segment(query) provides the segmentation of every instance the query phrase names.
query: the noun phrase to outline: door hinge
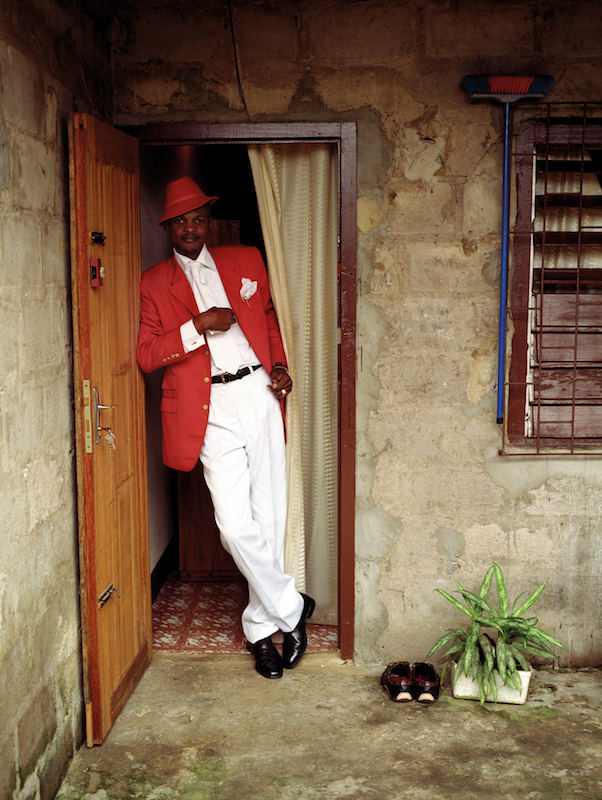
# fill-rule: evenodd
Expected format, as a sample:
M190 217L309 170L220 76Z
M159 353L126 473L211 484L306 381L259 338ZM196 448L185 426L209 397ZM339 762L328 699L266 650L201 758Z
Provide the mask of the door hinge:
M99 596L98 599L99 608L102 608L109 600L113 594L117 594L118 598L120 598L120 594L118 590L114 586L112 582Z

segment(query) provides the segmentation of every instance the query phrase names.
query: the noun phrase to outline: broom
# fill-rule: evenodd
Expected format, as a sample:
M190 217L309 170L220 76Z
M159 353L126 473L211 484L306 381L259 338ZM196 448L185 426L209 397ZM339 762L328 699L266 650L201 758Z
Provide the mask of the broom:
M504 108L503 177L502 212L502 241L498 354L497 413L497 424L503 423L504 398L506 318L508 267L509 215L510 161L511 105L520 99L540 99L553 87L554 78L546 75L468 75L461 78L461 86L473 100L494 100L503 104Z

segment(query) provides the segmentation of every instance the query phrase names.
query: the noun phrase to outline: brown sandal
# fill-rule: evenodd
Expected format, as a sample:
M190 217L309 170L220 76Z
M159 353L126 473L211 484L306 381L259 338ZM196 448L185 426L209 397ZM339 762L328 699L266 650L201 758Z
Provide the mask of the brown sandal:
M381 676L380 683L394 701L399 702L408 702L412 700L412 695L411 690L413 683L412 670L409 663L404 661L390 663Z

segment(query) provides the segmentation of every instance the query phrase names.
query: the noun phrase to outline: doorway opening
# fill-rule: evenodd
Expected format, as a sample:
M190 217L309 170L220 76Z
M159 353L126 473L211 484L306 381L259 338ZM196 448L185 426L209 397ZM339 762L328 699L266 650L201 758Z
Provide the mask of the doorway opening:
M148 442L150 548L155 608L163 603L168 618L177 617L190 628L177 632L180 649L193 649L197 640L205 650L212 620L219 619L214 652L244 652L239 621L247 591L230 557L221 547L210 500L199 465L192 473L176 473L162 466L159 404L161 375L147 375L147 420ZM166 182L187 173L198 181L207 193L221 196L216 211L217 222L212 245L240 243L257 247L267 263L259 213L247 148L247 141L273 141L274 127L258 136L258 126L243 126L253 129L253 136L240 136L241 126L204 126L201 137L198 125L186 124L144 128L133 131L140 141L141 238L143 270L171 254L164 230L155 223L161 212ZM338 467L338 501L334 510L337 523L333 577L335 584L334 618L319 620L329 624L314 626L314 650L339 649L344 658L353 655L353 465L354 421L355 336L355 260L349 258L349 237L340 236L351 215L347 214L340 213L338 234L341 245L339 256L338 297L334 308L340 330L338 374L333 374L333 389L338 398L338 441L334 442ZM355 172L350 167L356 149L346 147L346 170L338 169L339 189L353 187L353 236L355 242ZM320 136L309 137L314 141L326 138L341 165L341 129L353 127L353 146L355 125L324 125ZM164 637L174 650L175 633L155 617L155 641ZM278 126L299 142L299 124ZM344 291L350 286L348 265L353 261L352 292ZM239 134L233 142L231 129L236 128ZM349 359L350 343L354 353Z

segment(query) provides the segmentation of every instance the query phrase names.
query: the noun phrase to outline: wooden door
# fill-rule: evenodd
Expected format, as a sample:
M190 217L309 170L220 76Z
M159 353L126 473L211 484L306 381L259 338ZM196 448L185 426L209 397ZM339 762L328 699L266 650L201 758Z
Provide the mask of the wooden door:
M144 388L135 358L139 308L140 252L138 166L138 141L84 114L75 114L71 138L70 181L72 236L72 290L74 341L74 363L83 652L87 745L102 742L149 662L152 652Z

